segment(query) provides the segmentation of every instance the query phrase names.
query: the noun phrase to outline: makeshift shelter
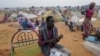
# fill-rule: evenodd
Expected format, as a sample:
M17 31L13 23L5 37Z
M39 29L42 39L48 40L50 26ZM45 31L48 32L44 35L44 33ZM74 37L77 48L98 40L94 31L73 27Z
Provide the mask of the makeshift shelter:
M72 22L76 24L77 26L79 23L79 19L75 14L73 17L72 15L71 22Z
M18 14L14 13L10 16L10 19L13 19L17 17L17 15Z
M43 9L39 11L38 14L40 16L46 12L47 11Z
M27 18L32 19L37 18L37 15L32 14L28 14L27 17Z
M11 15L8 19L8 21L16 21L17 14L15 13L11 14Z
M80 26L80 21L79 23L80 18L80 14L77 12L72 11L71 13L73 16L71 18L71 22L75 24L73 25Z
M62 20L62 16L61 15L58 11L53 11L55 12L54 14L52 10L48 11L42 16L45 18L48 16L53 16L56 22L57 21L61 21Z
M81 24L82 25L85 18L81 18L81 15L77 12L72 11L72 15L73 15L71 19L71 22L74 24L72 25L80 28ZM97 18L92 18L91 21L96 21Z
M21 12L18 13L24 16L29 19L32 19L37 18L37 15L31 14L26 13L21 11Z

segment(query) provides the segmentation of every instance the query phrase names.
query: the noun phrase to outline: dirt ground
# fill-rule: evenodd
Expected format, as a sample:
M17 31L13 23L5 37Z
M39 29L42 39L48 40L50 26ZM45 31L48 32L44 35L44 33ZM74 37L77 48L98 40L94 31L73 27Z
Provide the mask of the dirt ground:
M65 35L64 36L63 40L62 38L61 41L58 43L60 44L64 46L64 47L69 49L72 55L73 56L94 56L94 54L93 54L86 49L84 47L82 44L84 41L82 39L82 34L81 36L82 32L78 30L74 32L70 32L67 26L62 22L56 22L55 25L56 25L58 29L58 33L61 34ZM14 27L15 23L13 22L11 23L7 23L3 24L5 23L1 24L0 25L0 55L5 56L11 56L9 55L10 53L10 42L13 35L17 30L15 26ZM96 20L98 21L93 22L94 27L100 27L99 23L100 25L100 19ZM77 39L77 41L73 40L76 39Z

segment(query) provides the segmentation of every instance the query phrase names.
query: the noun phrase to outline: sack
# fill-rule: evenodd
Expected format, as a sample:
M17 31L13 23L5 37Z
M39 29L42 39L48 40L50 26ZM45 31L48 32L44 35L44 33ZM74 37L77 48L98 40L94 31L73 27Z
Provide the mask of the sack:
M21 25L22 25L23 28L31 28L31 27L28 23L28 21L24 20L26 21L23 21Z
M60 51L58 49L54 48L52 48L50 52L50 56L68 56L68 54Z

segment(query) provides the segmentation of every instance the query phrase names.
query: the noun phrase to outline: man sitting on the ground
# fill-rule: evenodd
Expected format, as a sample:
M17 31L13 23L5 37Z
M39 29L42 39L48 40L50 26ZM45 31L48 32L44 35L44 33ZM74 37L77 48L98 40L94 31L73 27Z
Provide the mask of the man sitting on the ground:
M62 33L59 37L58 35L58 31L56 27L54 25L54 18L52 16L48 16L46 19L46 22L47 24L39 29L39 45L43 54L46 56L49 56L50 55L50 51L52 48L56 48L60 50L64 48L62 46L57 44L63 36ZM70 54L70 53L66 51L68 54L69 56Z

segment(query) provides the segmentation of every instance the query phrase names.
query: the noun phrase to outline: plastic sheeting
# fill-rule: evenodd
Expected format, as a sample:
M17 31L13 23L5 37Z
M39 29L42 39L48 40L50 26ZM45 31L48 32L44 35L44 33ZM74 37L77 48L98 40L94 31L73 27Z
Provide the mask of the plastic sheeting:
M85 18L81 18L80 20L79 18L79 22L83 22ZM96 21L97 18L92 18L91 22L92 21Z
M27 18L32 19L33 18L37 18L37 16L33 14L29 14L28 13Z
M72 16L73 14L71 21L77 23L82 23L83 22L85 18L81 18L81 14L78 12L73 12L72 10ZM97 18L92 18L91 22L92 21L96 21ZM100 14L99 15L100 17Z
M37 15L25 13L21 11L20 13L19 11L19 14L24 16L29 19L32 19L37 17Z
M79 19L81 19L76 15L74 13L74 16L72 16L71 21L73 24L73 26L78 26L82 24L79 23Z
M72 17L71 22L78 23L79 22L79 18L75 15L73 16Z
M100 41L96 41L97 37L93 36L89 36L84 40L86 40L90 42L97 43L95 44L100 44Z
M92 52L93 53L97 56L100 56L100 44L93 43L91 42L85 41L83 44L85 48Z
M47 11L43 9L39 11L38 14L39 15L41 15Z
M46 13L42 16L45 18L48 16L52 16L56 19L54 20L61 21L62 19L62 17L60 13L58 11L56 14L52 13L51 9L50 11L46 11Z
M11 19L15 19L17 17L17 13L16 15L15 13L11 15L10 18Z
M68 56L68 54L60 51L58 49L54 48L52 50L51 48L50 55L51 56Z

